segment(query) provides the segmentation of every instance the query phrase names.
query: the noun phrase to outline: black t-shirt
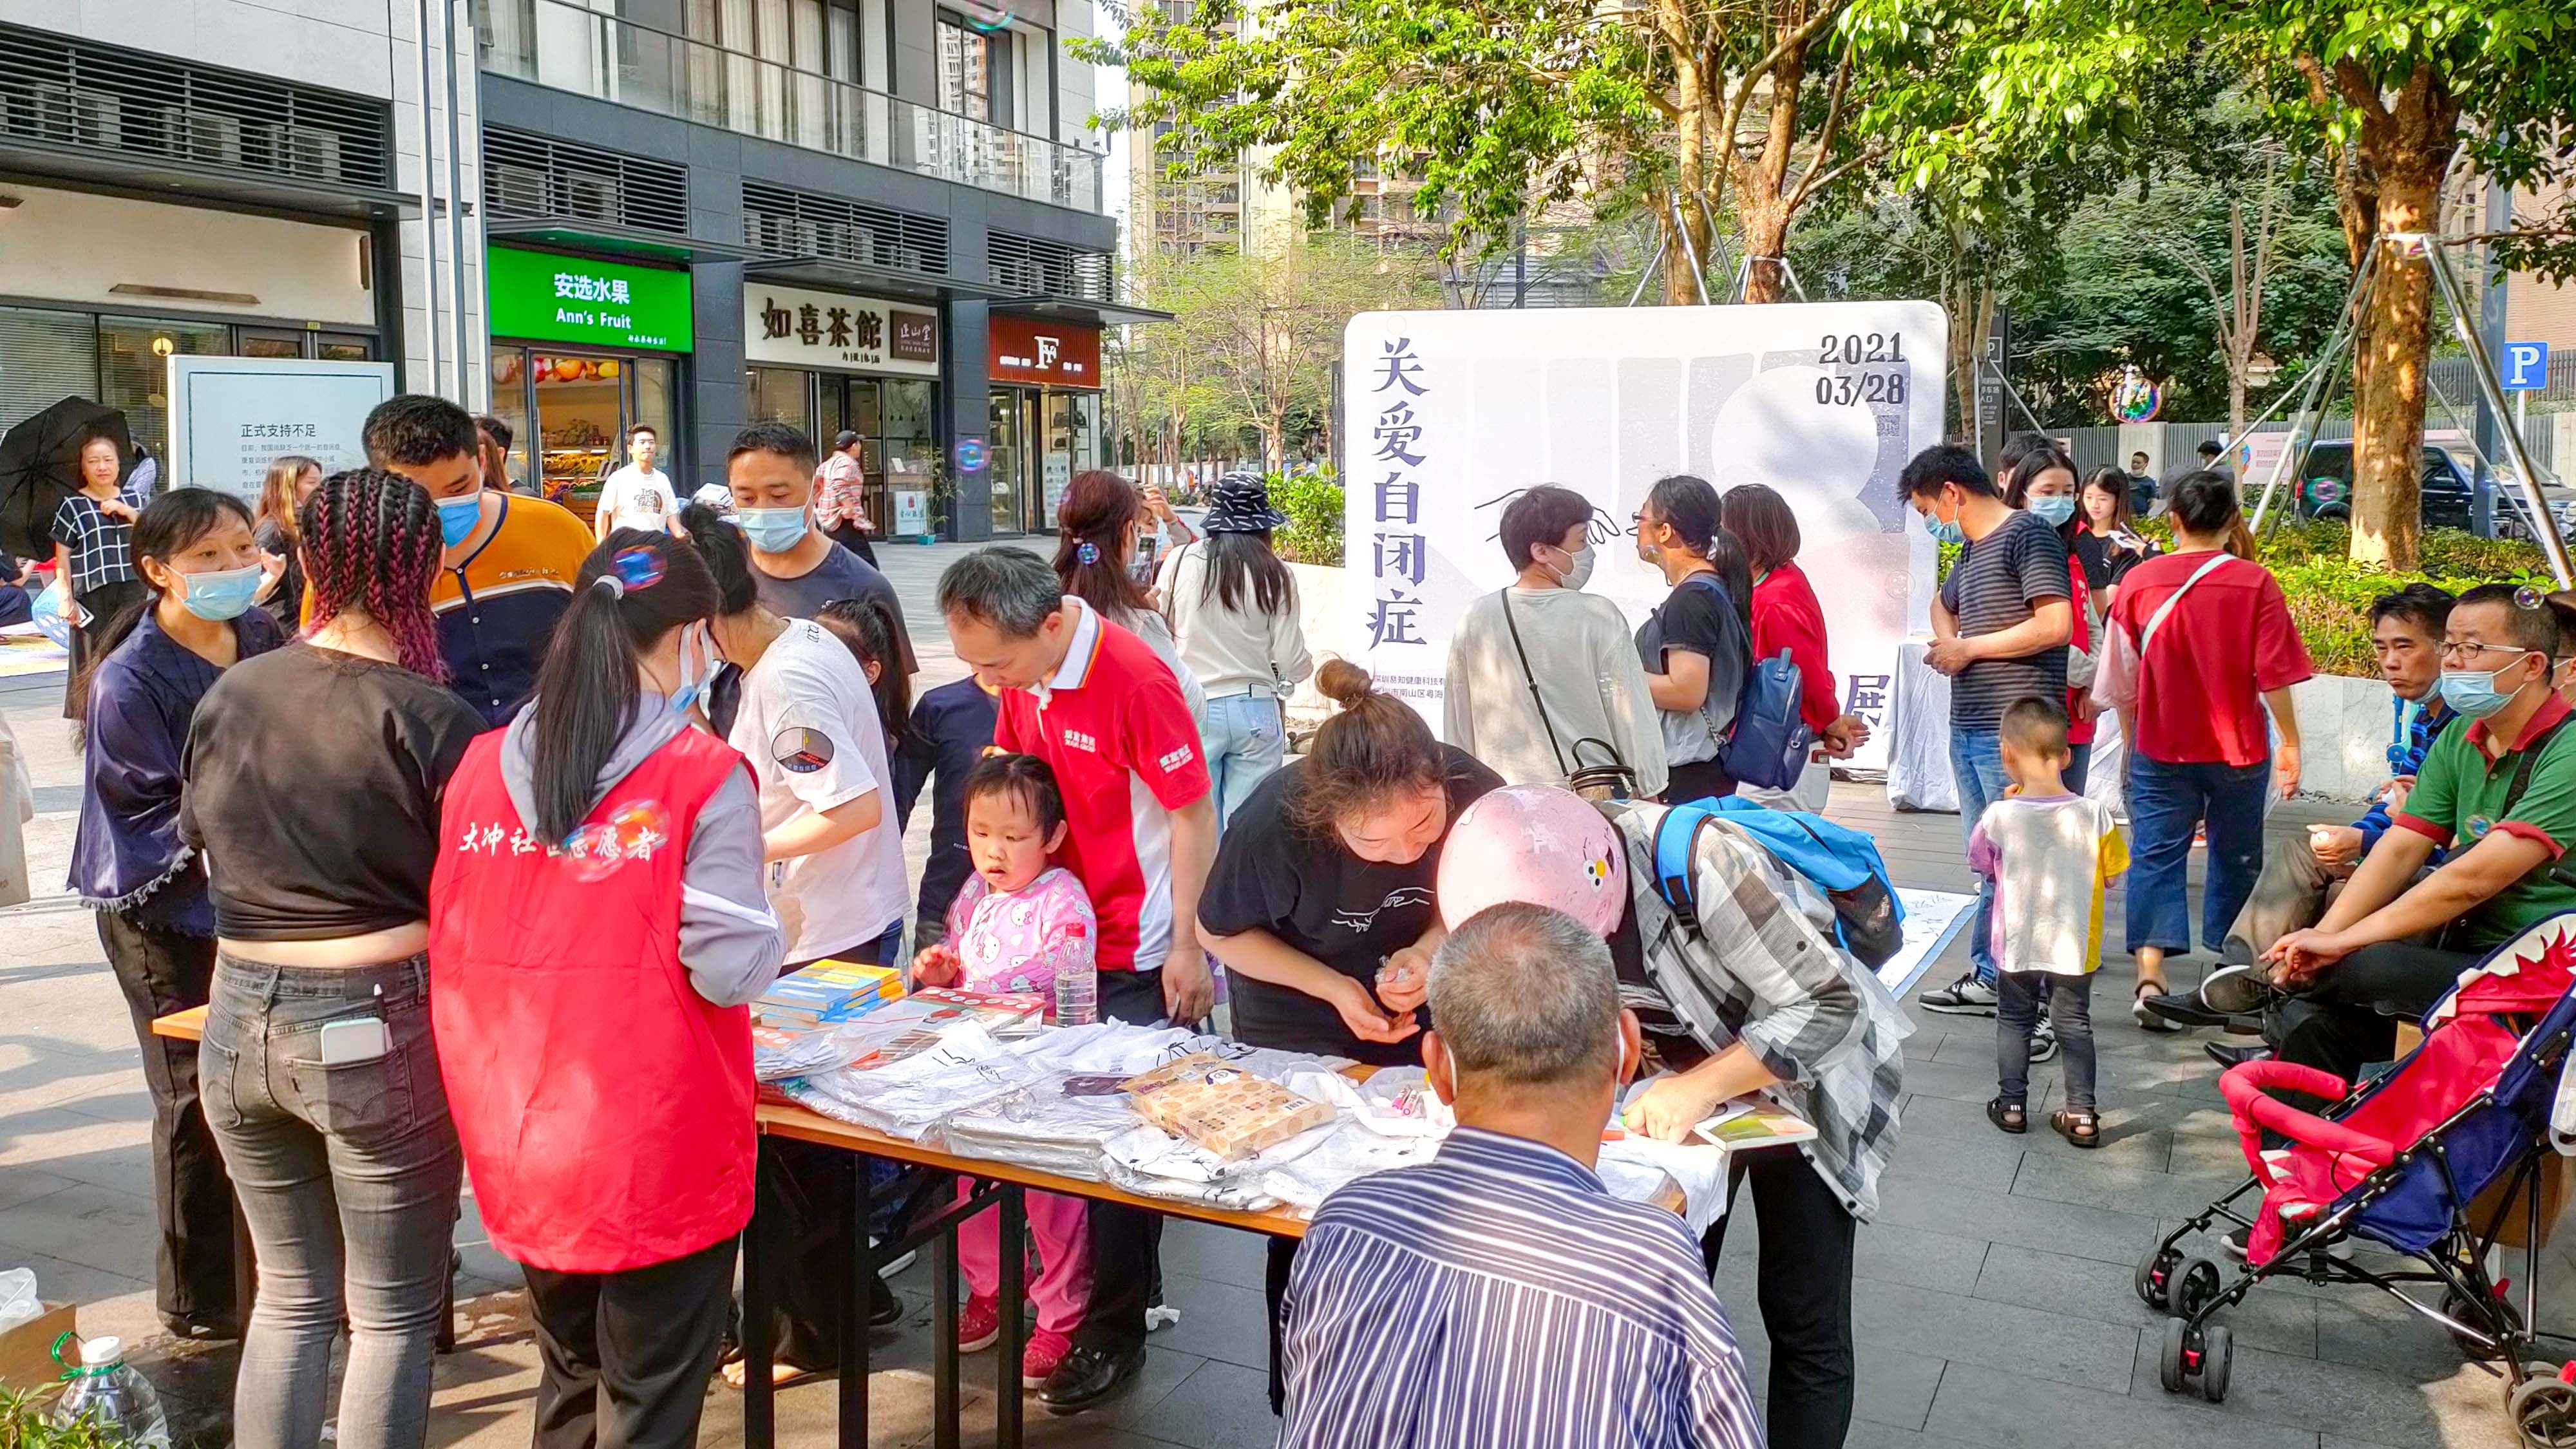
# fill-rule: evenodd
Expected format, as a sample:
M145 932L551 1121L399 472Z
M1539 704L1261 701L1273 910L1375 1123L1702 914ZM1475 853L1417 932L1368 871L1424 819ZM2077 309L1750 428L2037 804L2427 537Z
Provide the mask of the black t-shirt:
M1442 846L1436 842L1419 860L1401 865L1361 861L1332 836L1318 838L1289 823L1284 805L1310 765L1300 758L1271 773L1229 821L1198 905L1202 931L1222 936L1260 928L1340 973L1371 986L1385 957L1421 938L1434 918L1433 890ZM1394 1044L1366 1043L1352 1036L1331 1004L1292 989L1235 974L1227 980L1235 1036L1251 1045L1341 1055L1380 1066L1419 1063L1419 1035ZM1470 803L1505 782L1463 750L1444 746L1449 762L1447 790L1451 821Z
M2072 550L2085 572L2088 591L2097 595L2107 587L2114 585L2137 563L2161 554L2152 542L2126 533L2106 538L2082 528L2073 535Z
M1673 588L1635 634L1642 667L1650 674L1667 674L1666 652L1676 649L1702 654L1708 661L1708 696L1703 710L1712 730L1722 734L1731 726L1751 663L1751 644L1745 620L1711 574L1701 573Z
M297 642L235 665L210 689L194 715L186 748L180 824L182 838L204 852L219 935L236 940L327 940L387 929L426 919L428 888L437 852L441 793L484 720L458 694L404 668Z
M1940 588L1942 601L1956 618L1960 637L1971 638L2005 630L2032 619L2039 600L2072 600L2068 547L2057 529L2032 513L2014 511L2003 523L1964 550ZM1952 728L1995 729L2009 704L2026 696L2061 701L2066 689L2066 647L2055 644L2027 656L1977 660L1952 678L1950 711Z

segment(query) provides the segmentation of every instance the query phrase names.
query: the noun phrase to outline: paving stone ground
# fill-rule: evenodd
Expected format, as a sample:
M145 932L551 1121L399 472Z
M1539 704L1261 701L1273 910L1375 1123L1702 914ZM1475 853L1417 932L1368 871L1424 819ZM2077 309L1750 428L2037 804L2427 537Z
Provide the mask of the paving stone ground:
M2116 958L2096 986L2106 1146L2081 1154L2044 1131L2007 1139L1981 1115L1994 1089L1991 1021L1915 1013L1903 1131L1878 1218L1860 1232L1854 1301L1860 1361L1855 1449L2147 1449L2500 1449L2513 1443L2496 1380L2464 1362L2437 1330L2375 1293L2294 1285L2265 1289L2232 1315L2239 1346L2230 1401L2219 1407L2165 1395L2155 1380L2160 1324L2130 1293L2130 1267L2163 1229L2234 1185L2242 1165L2197 1034L2145 1036L2119 1011L2133 978ZM226 1443L233 1351L171 1346L152 1317L153 1237L146 1096L126 1015L86 911L44 896L0 917L0 1267L33 1265L48 1297L79 1301L82 1331L126 1334L172 1399L191 1442ZM1030 1411L1028 1443L1094 1449L1245 1449L1274 1442L1265 1393L1260 1244L1242 1234L1175 1222L1164 1240L1167 1295L1184 1319L1154 1337L1143 1379L1110 1408L1061 1421ZM466 1260L459 1351L438 1361L432 1443L510 1449L527 1442L536 1361L515 1272L486 1246L470 1210L458 1234ZM38 816L27 832L39 890L58 887L78 800L78 773L53 678L0 683L0 706L35 766ZM1837 785L1832 814L1876 833L1900 884L1959 891L1970 884L1955 816L1896 814L1872 786ZM896 1281L910 1313L877 1352L875 1447L929 1442L929 1274L918 1266ZM928 599L949 548L880 549L907 603L927 686L959 673ZM1753 1273L1758 1235L1749 1212L1731 1233L1719 1283L1759 1388L1768 1369ZM820 1449L832 1443L834 1387L824 1383L780 1395L781 1443ZM2544 1258L2542 1320L2560 1326L2570 1318L2574 1234ZM989 1442L991 1355L968 1359L967 1443ZM740 1412L733 1395L710 1392L704 1438L715 1449L740 1443ZM2302 799L2274 815L2283 843L2307 820L2349 818L2349 809ZM1921 984L1953 977L1966 955L1956 943ZM2046 1068L2039 1114L2058 1102L2056 1071Z

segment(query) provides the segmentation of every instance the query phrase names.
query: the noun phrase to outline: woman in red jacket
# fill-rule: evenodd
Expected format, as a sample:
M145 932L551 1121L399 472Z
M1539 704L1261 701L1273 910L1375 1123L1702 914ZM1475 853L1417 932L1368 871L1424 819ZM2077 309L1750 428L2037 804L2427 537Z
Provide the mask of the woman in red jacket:
M737 1238L752 1213L755 1151L749 1003L775 976L786 942L763 897L759 808L743 758L702 726L693 702L718 660L707 626L718 590L695 549L666 535L619 529L587 559L541 670L535 702L505 729L476 738L448 788L429 905L431 1016L451 1109L491 1243L524 1268L543 1366L534 1442L542 1449L588 1449L601 1441L641 1449L691 1445L729 1311Z
M1742 786L1738 792L1776 806L1821 813L1827 803L1830 781L1828 759L1848 758L1870 735L1866 722L1841 709L1829 663L1822 607L1810 583L1794 561L1802 542L1797 520L1785 500L1767 485L1751 484L1731 489L1724 497L1724 522L1741 542L1755 580L1751 592L1751 627L1754 658L1769 660L1786 648L1801 674L1801 717L1817 738L1817 748L1796 786L1787 791L1764 791Z

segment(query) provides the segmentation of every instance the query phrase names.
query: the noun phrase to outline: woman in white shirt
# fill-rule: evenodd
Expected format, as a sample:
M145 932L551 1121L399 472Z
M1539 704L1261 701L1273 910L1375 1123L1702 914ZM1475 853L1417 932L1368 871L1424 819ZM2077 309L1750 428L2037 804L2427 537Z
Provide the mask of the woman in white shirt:
M1272 550L1272 532L1288 520L1271 505L1264 478L1247 470L1228 473L1213 488L1202 541L1186 544L1167 555L1156 581L1162 609L1175 635L1181 661L1207 694L1201 735L1223 826L1262 780L1279 767L1284 757L1286 696L1314 667L1301 626L1294 578Z
M1499 541L1518 575L1510 587L1476 600L1466 609L1452 637L1446 668L1444 735L1512 783L1569 786L1578 773L1616 766L1639 798L1662 794L1668 771L1661 724L1625 617L1611 600L1580 592L1592 571L1594 553L1589 532L1596 513L1588 500L1569 489L1543 485L1520 494L1503 511Z

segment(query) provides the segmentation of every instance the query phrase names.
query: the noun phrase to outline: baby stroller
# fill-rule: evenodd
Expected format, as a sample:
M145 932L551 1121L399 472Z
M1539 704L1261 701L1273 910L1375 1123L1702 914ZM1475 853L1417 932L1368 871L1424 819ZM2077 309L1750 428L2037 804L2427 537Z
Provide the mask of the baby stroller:
M2530 1323L2543 1227L2536 1184L2555 1146L2551 1127L2576 1016L2576 912L2540 923L2481 959L2423 1018L2424 1042L2382 1075L2356 1087L2317 1069L2272 1060L2239 1065L2220 1081L2254 1176L2166 1237L2138 1266L2134 1286L2148 1306L2168 1313L2159 1373L2166 1391L2181 1393L2192 1378L2213 1404L2226 1396L2234 1350L2229 1328L2215 1317L2275 1274L2376 1287L2444 1326L2467 1354L2504 1377L2508 1408L2526 1444L2538 1449L2576 1449L2576 1365L2531 1367L2543 1337ZM2472 1209L2498 1183L2497 1203L2523 1203L2526 1252L2519 1312L2486 1261L2510 1214ZM2183 1258L2176 1244L2221 1218L2249 1229L2246 1261L2231 1283L2209 1258ZM2328 1252L2352 1238L2383 1245L2421 1265L2380 1273ZM2275 1089L2335 1102L2321 1117L2268 1094ZM2406 1291L2414 1283L2442 1289L2438 1308ZM2250 1193L2260 1193L2249 1218L2233 1206ZM2266 1131L2288 1140L2286 1149L2266 1149Z

